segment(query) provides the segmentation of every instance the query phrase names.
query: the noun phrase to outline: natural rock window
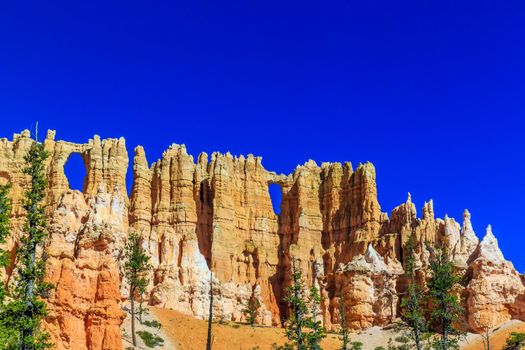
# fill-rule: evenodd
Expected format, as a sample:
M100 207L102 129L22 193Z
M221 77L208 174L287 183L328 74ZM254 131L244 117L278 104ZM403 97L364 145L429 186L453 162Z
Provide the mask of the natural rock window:
M85 165L82 158L80 154L76 153L72 153L66 162L64 166L64 172L67 179L69 183L70 189L75 190L83 191L85 176L86 178L86 170Z
M269 183L269 192L274 212L278 215L280 214L281 205L282 197L282 190L280 186L281 185L271 183L270 185Z

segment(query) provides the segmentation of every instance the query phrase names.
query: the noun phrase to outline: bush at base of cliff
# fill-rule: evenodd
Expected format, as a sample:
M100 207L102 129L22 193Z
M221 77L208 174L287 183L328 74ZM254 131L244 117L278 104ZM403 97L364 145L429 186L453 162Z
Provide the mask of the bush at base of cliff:
M149 321L147 320L142 323L145 325L145 326L159 329L163 326L157 321L155 320Z
M138 331L137 333L140 337L146 346L153 348L157 346L161 346L164 345L164 339L156 335L151 334L150 332L144 331Z
M506 341L506 345L504 346L503 350L518 350L522 349L525 345L525 333L513 332L509 335L509 336Z

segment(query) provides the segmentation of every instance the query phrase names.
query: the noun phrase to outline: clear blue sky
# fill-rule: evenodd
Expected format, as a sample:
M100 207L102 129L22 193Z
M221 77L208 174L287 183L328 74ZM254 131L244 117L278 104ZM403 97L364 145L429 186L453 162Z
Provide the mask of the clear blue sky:
M319 161L372 161L377 167L380 204L385 212L404 201L409 190L420 212L423 201L433 198L437 215L460 218L465 207L471 211L476 234L483 235L485 226L490 222L506 257L513 260L520 271L525 271L524 186L525 48L525 2L517 1L422 1L406 2L378 1L250 1L224 2L198 1L81 1L3 1L0 6L0 135L8 137L40 120L41 129L57 129L57 138L82 142L97 133L104 137L126 137L130 154L137 143L145 146L149 162L157 159L170 143L185 143L192 154L213 150L260 154L267 169L287 173L310 158Z

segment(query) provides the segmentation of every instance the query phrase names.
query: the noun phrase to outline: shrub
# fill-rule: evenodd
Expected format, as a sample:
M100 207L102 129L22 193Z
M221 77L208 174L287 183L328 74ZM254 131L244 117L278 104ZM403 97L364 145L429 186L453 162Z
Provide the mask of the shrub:
M362 350L363 343L358 341L355 341L350 343L350 350Z
M157 328L155 329L160 329L162 327L161 323L155 320L150 321L148 320L147 320L142 323L148 327Z
M509 335L509 336L506 341L506 345L504 346L503 350L518 350L522 348L525 344L525 333L513 332Z
M151 334L150 332L144 331L138 331L137 333L140 337L146 346L153 348L157 346L157 345L161 346L164 345L164 339L156 335Z

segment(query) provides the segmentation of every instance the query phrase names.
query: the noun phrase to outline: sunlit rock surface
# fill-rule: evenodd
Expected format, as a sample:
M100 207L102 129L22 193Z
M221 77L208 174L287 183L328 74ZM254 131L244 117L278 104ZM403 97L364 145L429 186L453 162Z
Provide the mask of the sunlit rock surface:
M316 283L322 296L319 318L330 329L338 329L340 303L345 303L350 328L359 329L390 324L399 316L399 294L405 290L407 281L403 274L404 244L412 236L417 256L417 280L424 286L430 254L425 245L439 243L447 247L458 270L466 275L465 287L460 287L466 309L465 326L476 331L496 326L512 318L525 319L525 289L522 279L511 263L505 260L490 229L481 243L473 232L470 212L465 211L461 225L452 218L435 218L433 200L424 204L420 218L410 196L389 214L382 212L377 196L375 167L369 162L354 167L349 163L316 163L311 160L297 167L291 175L280 175L264 169L261 157L214 153L191 156L184 145L171 145L156 162L150 164L144 149L139 146L134 149L132 190L128 198L126 180L129 159L124 140L94 138L83 144L55 140L55 132L49 131L44 143L50 154L47 166L48 182L47 211L49 215L49 237L46 243L47 277L55 286L48 300L49 314L45 323L59 349L121 349L121 300L127 296L127 282L122 278L123 248L127 236L132 229L143 237L143 245L152 257L151 282L146 296L150 304L173 309L202 319L207 318L211 278L214 297L214 314L217 319L244 321L243 309L252 296L260 302L256 322L267 325L281 325L288 315L288 309L282 300L288 286L292 258L302 270L307 286ZM11 183L13 237L6 245L13 250L24 219L21 201L29 180L23 175L24 157L32 142L29 132L25 131L10 140L0 138L0 183ZM83 192L70 190L63 167L72 153L79 153L84 160L86 173ZM283 192L279 216L274 212L268 188L270 184L278 184ZM4 279L12 278L11 268L1 272Z

